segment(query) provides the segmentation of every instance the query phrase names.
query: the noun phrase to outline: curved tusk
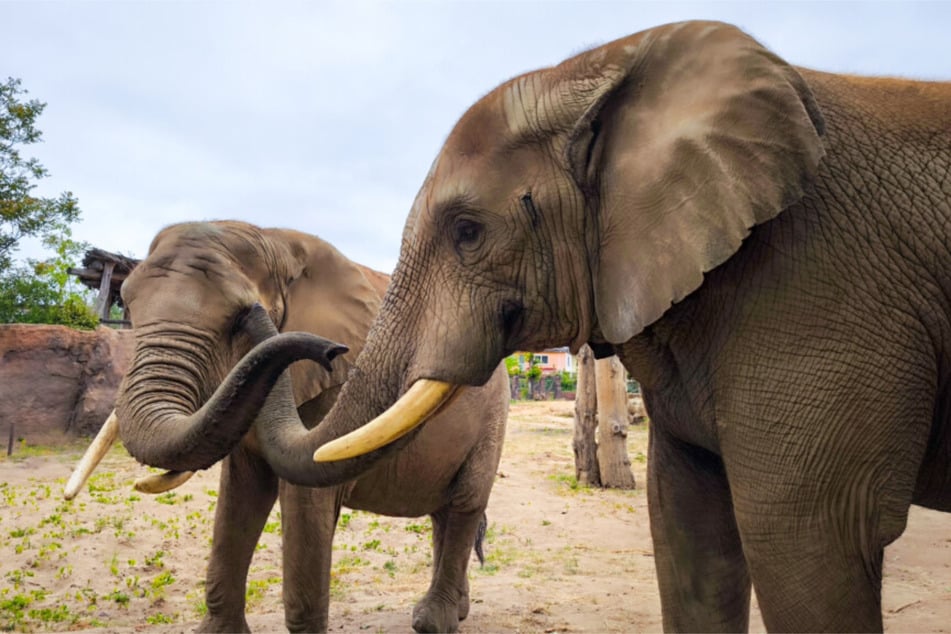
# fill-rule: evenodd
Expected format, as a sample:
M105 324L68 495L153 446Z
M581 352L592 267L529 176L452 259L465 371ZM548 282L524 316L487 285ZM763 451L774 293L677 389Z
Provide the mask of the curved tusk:
M195 471L167 471L163 473L151 475L140 478L134 483L134 489L140 492L150 494L159 494L177 488L186 482L194 475Z
M323 445L314 454L314 462L326 462L351 458L362 455L386 445L406 434L422 424L446 402L457 389L457 385L429 379L422 379L415 382L405 394L386 411L370 422L348 434Z
M102 426L100 430L89 446L71 475L64 489L64 499L69 500L74 498L114 443L118 437L119 425L115 410L113 410Z

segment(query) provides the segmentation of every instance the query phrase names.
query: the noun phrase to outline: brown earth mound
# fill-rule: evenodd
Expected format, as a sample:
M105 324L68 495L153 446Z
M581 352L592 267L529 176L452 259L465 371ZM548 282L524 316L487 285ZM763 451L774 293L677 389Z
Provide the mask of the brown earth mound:
M11 324L0 326L0 431L5 445L9 426L15 424L15 435L31 444L57 444L71 437L95 434L113 407L117 388L130 362L133 344L132 331L122 331L101 327L93 331L81 331L63 326Z

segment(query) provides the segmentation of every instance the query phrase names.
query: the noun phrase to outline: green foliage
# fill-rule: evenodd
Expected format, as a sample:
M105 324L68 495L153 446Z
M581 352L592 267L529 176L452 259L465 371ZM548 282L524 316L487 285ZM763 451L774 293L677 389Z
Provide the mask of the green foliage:
M13 252L22 238L30 236L45 238L60 234L67 225L79 219L80 211L77 201L70 192L65 192L54 198L44 198L31 195L38 181L49 174L36 158L23 158L20 147L42 141L42 132L35 127L35 120L42 114L46 104L37 100L21 100L28 92L21 88L20 79L9 78L4 82L0 82L0 272L5 272L11 265Z
M175 620L172 616L166 615L162 613L156 613L146 617L147 623L155 625L156 624L171 624L175 622Z
M561 389L564 391L575 391L577 386L577 375L566 370L560 372Z
M538 379L542 373L538 356L534 354L529 354L529 367L526 374L529 379L533 381Z
M0 323L50 323L90 329L98 326L98 320L87 304L83 289L74 289L68 270L89 245L72 240L69 224L78 220L80 211L76 200L67 192L54 199L36 197L30 194L36 186L35 181L47 176L47 170L34 158L22 158L19 147L39 142L43 136L33 124L46 105L36 100L23 101L18 98L25 93L17 79L10 78L0 84ZM22 238L40 237L43 245L53 251L53 255L45 260L27 260L25 264L14 265L12 255Z
M0 323L36 323L59 324L82 329L94 329L99 323L97 317L88 305L83 293L74 289L66 271L70 265L63 255L43 261L30 260L27 266L14 266L0 274ZM66 237L63 242L73 242Z
M518 359L514 354L510 356L505 358L505 363L507 372L509 376L521 375L521 371Z

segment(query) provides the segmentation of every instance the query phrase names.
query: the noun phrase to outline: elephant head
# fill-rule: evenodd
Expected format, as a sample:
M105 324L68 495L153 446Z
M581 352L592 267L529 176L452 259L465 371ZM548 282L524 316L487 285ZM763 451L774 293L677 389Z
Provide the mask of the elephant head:
M616 344L628 341L701 284L705 273L731 257L754 225L767 221L798 200L816 172L822 153L823 121L811 91L797 71L733 26L708 22L688 22L658 27L583 53L556 66L514 78L488 94L466 112L450 134L417 195L403 233L400 258L382 308L348 382L324 423L340 434L371 419L434 386L440 393L392 432L388 427L368 442L323 444L330 437L319 428L309 433L277 417L260 428L266 458L283 477L303 484L316 482L309 454L320 447L319 459L333 460L370 450L419 423L454 386L483 384L506 353L566 345L576 350L585 342Z
M99 456L83 463L66 494L71 497L98 462L117 430L129 452L144 463L178 471L206 468L221 458L244 436L263 406L270 416L279 406L299 424L296 409L326 413L328 395L335 396L351 365L343 358L330 365L330 360L346 348L304 333L320 332L359 352L389 278L351 262L330 245L316 237L289 230L261 229L238 221L176 224L158 233L146 257L123 283L122 294L130 312L135 332L135 355L119 392L116 409L90 453ZM294 394L287 380L271 394L278 377L294 360L312 358L323 364L297 363L291 367ZM165 479L157 486L172 487L181 481ZM275 339L278 329L293 333ZM249 355L252 346L268 340Z

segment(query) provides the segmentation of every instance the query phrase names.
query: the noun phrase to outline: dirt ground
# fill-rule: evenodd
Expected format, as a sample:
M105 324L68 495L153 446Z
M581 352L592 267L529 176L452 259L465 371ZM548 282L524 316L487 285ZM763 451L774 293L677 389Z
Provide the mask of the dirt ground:
M176 492L152 498L133 492L130 483L144 472L121 448L114 449L80 497L68 503L61 499L62 486L82 448L53 452L20 446L11 460L0 457L0 629L28 631L64 630L185 632L194 629L204 610L202 582L209 546L218 478L215 468L198 475ZM631 427L629 450L639 488L633 491L579 489L573 479L571 402L514 404L501 465L490 505L485 567L474 561L470 569L472 608L462 632L610 632L659 631L661 624L644 489L647 433L645 426ZM411 607L428 586L431 559L429 519L384 518L362 512L345 512L335 543L330 630L344 632L409 631ZM884 605L886 630L906 632L951 632L951 515L913 508L907 533L886 551ZM255 631L282 631L279 509L275 509L254 557L248 590L249 622ZM754 606L752 629L764 629Z

